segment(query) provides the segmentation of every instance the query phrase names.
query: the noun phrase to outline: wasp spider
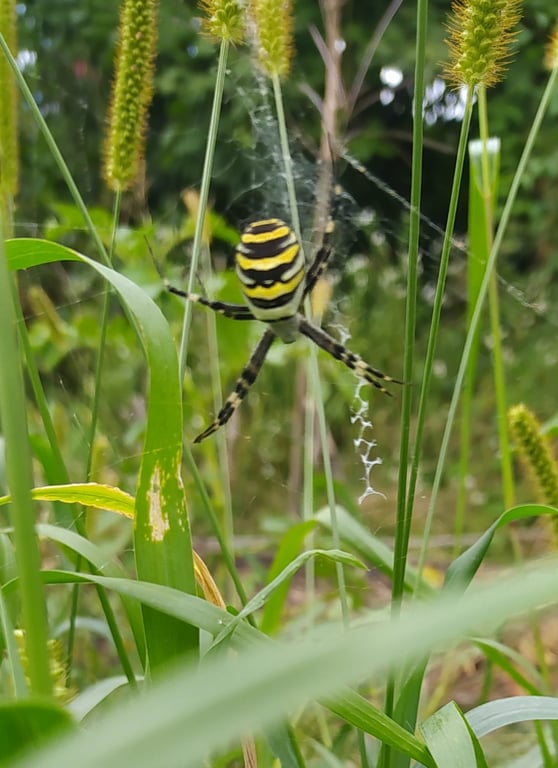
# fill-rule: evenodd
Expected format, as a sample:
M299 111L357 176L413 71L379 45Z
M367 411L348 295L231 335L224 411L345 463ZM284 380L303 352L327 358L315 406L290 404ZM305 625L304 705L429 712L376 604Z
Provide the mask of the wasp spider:
M227 423L244 398L257 377L272 343L278 337L285 343L292 343L299 334L303 334L362 378L384 393L390 395L381 382L403 383L372 367L356 354L347 349L323 330L309 322L299 310L304 299L311 291L326 268L332 247L334 220L330 217L325 230L322 242L311 265L307 269L299 242L293 230L282 220L273 218L253 222L244 229L235 253L236 270L247 305L238 305L209 300L199 294L186 292L167 284L167 289L178 296L201 305L234 320L260 320L268 326L236 382L235 387L215 419L193 442L199 443Z

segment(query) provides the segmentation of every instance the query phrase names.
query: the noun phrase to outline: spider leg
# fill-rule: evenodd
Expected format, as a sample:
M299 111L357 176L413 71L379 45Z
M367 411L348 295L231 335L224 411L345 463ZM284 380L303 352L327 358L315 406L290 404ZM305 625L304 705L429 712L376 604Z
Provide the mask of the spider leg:
M171 285L166 282L165 286L168 291L187 300L197 303L210 309L219 314L235 320L252 320L254 317L249 308L245 305L230 304L218 301L209 300L199 294L186 292Z
M367 364L361 357L347 349L322 329L312 324L300 314L299 321L299 331L336 359L342 362L358 376L364 379L382 392L390 396L392 394L379 382L393 382L399 384L404 383L389 376Z
M275 333L271 329L267 329L252 353L250 358L236 382L234 390L228 397L216 418L207 428L194 439L194 443L200 442L218 430L221 426L225 425L239 406L254 382L260 370L272 343L276 337Z

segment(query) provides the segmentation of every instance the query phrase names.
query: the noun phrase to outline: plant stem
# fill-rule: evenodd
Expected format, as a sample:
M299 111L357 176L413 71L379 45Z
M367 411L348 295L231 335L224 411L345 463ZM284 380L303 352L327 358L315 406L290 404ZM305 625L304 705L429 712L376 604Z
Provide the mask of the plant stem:
M496 273L493 269L488 287L489 299L489 312L493 350L494 379L497 410L497 425L499 437L503 493L505 508L510 508L513 504L514 497L512 464L507 423L507 407L506 402L498 292ZM486 230L485 234L488 253L492 244L494 227L493 196L490 175L488 151L488 117L486 97L486 88L480 87L478 93L480 137L482 146L482 183Z
M433 309L423 376L421 387L417 420L416 435L407 502L408 516L411 517L415 495L422 445L422 440L432 372L437 341L447 272L460 188L467 147L467 143L473 107L472 94L468 92L461 129L449 205ZM426 560L434 513L434 509L429 508L423 529L415 589L417 594L420 587L421 574Z
M409 385L413 381L416 313L422 172L423 122L422 108L424 89L428 0L417 0L417 26L415 52L415 71L413 117L413 140L411 194L411 206L409 228L408 265L405 320L404 368L404 379ZM405 572L411 521L406 503L412 400L412 386L404 386L402 399L396 525L394 551L394 565L391 604L392 618L399 616L404 590ZM392 716L394 708L396 679L395 674L390 674L387 682L384 708L387 715ZM385 746L382 751L380 765L388 768L392 758L392 750Z
M327 425L323 403L316 350L314 345L310 345L309 370L311 384L310 388L317 414L321 448L326 482L326 492L331 519L333 544L336 549L340 547L340 537L337 518L337 513L332 469L327 437ZM272 79L277 114L281 148L285 169L285 176L289 206L294 230L302 247L302 238L292 168L292 161L289 148L285 117L279 78L275 75ZM344 571L342 563L336 562L335 566L339 589L341 610L344 624L348 625L349 618L348 603ZM311 315L310 301L307 297L305 304L306 315ZM305 472L304 479L305 484L312 481ZM306 443L306 450L310 450L310 446ZM306 437L307 441L311 439L311 435ZM305 487L305 498L308 491Z
M32 487L32 467L25 404L23 374L17 340L16 289L8 266L4 245L3 221L0 216L0 326L2 330L0 336L0 410L3 436L5 440L7 486L12 498L10 512L14 533L15 552L19 579L26 647L29 664L29 674L32 694L48 696L52 694L52 683L49 665L47 616L43 585L40 573L41 563L38 542L35 530L35 511L30 491Z
M109 260L103 244L97 232L86 205L81 196L80 192L43 116L35 101L31 92L3 36L0 33L0 46L9 63L21 92L35 122L38 126L68 188L76 206L82 215L86 224L88 232L93 240L98 253L103 263L109 267Z
M551 72L534 119L508 194L487 263L485 273L479 291L466 338L457 374L440 449L438 461L433 482L428 513L428 518L432 516L436 505L449 445L449 441L455 418L458 404L471 353L473 348L485 298L488 291L491 277L523 176L541 124L549 103L551 94L558 77L558 70L554 68Z
M192 292L197 272L203 240L203 226L206 212L220 114L226 74L226 64L228 56L229 44L228 40L223 39L221 42L215 87L202 175L191 260L186 292ZM185 305L179 355L179 373L181 382L184 376L188 352L189 335L192 313L192 303L186 300Z

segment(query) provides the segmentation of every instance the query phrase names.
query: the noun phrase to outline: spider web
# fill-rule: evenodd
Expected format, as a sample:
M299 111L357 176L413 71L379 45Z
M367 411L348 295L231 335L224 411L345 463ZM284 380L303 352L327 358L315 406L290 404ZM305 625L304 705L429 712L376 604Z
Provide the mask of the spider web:
M521 286L515 273L511 279L498 272L497 279L501 293L506 299L502 321L505 336L516 331L515 318L520 317L521 333L525 336L542 322L549 329L558 327L558 317L552 311L548 291L527 273ZM382 464L381 447L376 439L368 399L364 397L363 382L356 381L354 393L354 403L350 419L357 432L353 439L354 448L359 457L363 470L364 489L359 498L360 505L370 495L383 495L375 489L372 480L373 468ZM257 138L257 154L264 157L264 164L278 169L279 186L273 190L272 205L287 208L284 192L280 191L284 182L281 171L282 161L279 152L279 144L274 135L276 128L272 110L265 98L265 84L262 80L259 84L258 96L263 98L250 112L254 134ZM438 259L444 235L444 226L421 213L421 270L423 274L430 269L434 279L423 279L419 302L431 309L433 302ZM462 284L466 277L466 266L469 256L465 240L457 234L452 241L452 251L443 308L464 300L465 294ZM312 209L316 172L303 154L293 154L293 165L300 190L299 199L302 208ZM341 157L351 167L365 176L368 182L394 203L400 211L409 214L410 202L380 178L365 168L347 151ZM407 248L406 233L396 233L389 221L382 221L380 226L371 234L371 250L381 245L382 236L388 235L398 243L401 263L405 257ZM335 324L328 323L328 328L334 328L340 341L344 344L350 337L349 326L341 311L341 298L332 298L330 309L336 320ZM351 201L350 213L341 214L341 228L351 220L373 219L376 214L375 210L358 207L358 202ZM434 378L442 379L448 375L448 366L443 357L443 352L439 352L434 365ZM558 356L552 343L548 340L542 344L547 367L554 365ZM481 342L488 352L491 347L491 336L486 331ZM515 349L508 350L508 356L515 354ZM359 350L366 360L366 350Z
M249 115L252 127L252 143L247 146L230 137L219 138L230 146L231 156L240 149L249 159L253 172L251 181L239 188L229 207L245 201L246 215L278 215L289 219L282 159L279 147L278 132L267 81L262 78L254 79L252 72L250 79L238 77L233 84L234 99L240 101ZM558 325L556 313L545 285L539 285L527 276L523 282L499 273L498 281L510 315L519 319L528 331L542 323L550 336ZM370 495L379 495L372 482L373 469L382 463L382 435L376 439L367 396L368 388L362 389L363 383L357 379L354 390L354 406L350 418L354 431L353 444L362 465L364 487L359 499L361 503ZM293 167L307 253L311 252L311 244L318 234L313 229L314 197L319 168L296 130L291 134ZM396 242L402 262L407 247L405 231L396 231L396 224L384 219L370 235L371 250L381 247L382 232ZM334 293L330 308L334 316L336 333L343 344L350 337L351 317L342 297ZM454 258L448 278L448 294L459 290L467 255L465 245L456 237L453 246ZM363 221L375 217L377 213L358 199L340 211L342 237L351 238L344 230L356 219ZM391 188L381 177L366 170L366 180L393 202L401 212L409 212L409 201ZM441 223L423 216L424 241L433 255L444 234ZM90 111L88 103L81 103L83 120L75 126L76 141L84 146ZM99 169L91 168L85 156L80 183L87 191ZM548 342L542 351L547 368L556 365L558 353L556 345ZM73 301L56 304L57 309L70 308L84 301L81 285L77 282L72 288L75 297ZM429 308L432 302L432 282L424 281L421 302ZM435 369L441 378L446 374L447 366L443 349L438 356ZM230 172L230 166L223 165L215 169L216 179ZM342 156L348 164L362 170L357 160L347 153ZM18 224L27 232L34 226L41 226L39 221ZM137 417L136 407L129 405L130 423ZM182 140L189 129L185 128L183 133L177 132L171 139ZM81 417L76 411L71 419L79 425ZM130 455L115 460L115 465L134 457ZM232 223L241 227L244 221L236 219ZM491 341L486 336L483 343L488 347ZM367 357L366 349L359 349L363 357ZM92 291L87 297L94 300L96 294ZM273 351L280 357L282 351L278 348ZM258 209L254 208L254 200L258 200ZM61 387L67 387L61 376ZM29 151L39 153L32 147Z

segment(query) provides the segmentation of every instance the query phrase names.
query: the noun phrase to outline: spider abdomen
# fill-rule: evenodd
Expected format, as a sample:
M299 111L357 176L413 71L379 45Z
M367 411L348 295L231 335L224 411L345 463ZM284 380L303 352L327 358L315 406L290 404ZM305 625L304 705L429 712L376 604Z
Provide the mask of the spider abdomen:
M280 219L273 218L254 222L248 225L243 232L235 254L236 270L246 302L255 317L264 322L273 322L293 317L297 312L301 302L304 289L305 266L303 254L296 236L290 227Z

